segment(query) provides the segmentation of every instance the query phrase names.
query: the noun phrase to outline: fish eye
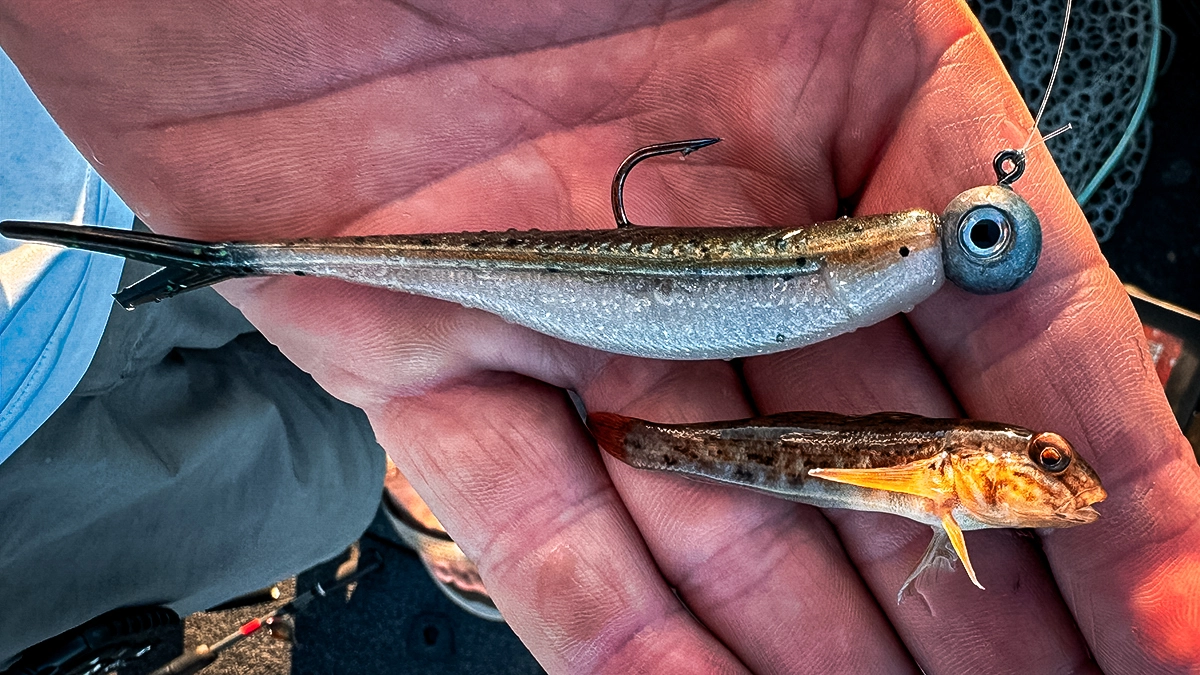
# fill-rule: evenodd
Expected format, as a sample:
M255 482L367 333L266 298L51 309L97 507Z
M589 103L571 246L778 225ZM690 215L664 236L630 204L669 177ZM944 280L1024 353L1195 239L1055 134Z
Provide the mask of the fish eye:
M1055 474L1063 472L1070 466L1072 458L1065 440L1054 434L1042 434L1031 445L1031 458L1042 468L1048 472Z
M1051 447L1046 447L1041 450L1038 457L1039 463L1049 472L1056 473L1066 469L1070 462L1070 457L1062 453L1058 449Z

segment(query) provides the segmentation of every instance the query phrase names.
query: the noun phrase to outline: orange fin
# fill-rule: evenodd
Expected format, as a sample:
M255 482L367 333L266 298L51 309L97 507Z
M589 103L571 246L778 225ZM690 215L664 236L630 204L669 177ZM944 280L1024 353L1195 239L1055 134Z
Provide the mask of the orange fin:
M860 487L914 495L940 502L953 494L953 481L947 477L942 467L942 458L936 457L893 467L858 469L815 468L808 471L810 476Z
M587 425L600 448L622 461L628 461L625 446L625 437L630 428L637 420L627 417L612 413L597 412L587 416Z
M959 526L951 513L947 511L941 516L942 524L953 548L962 562L967 573L973 584L982 590L985 590L978 580L974 571L968 555L963 534Z

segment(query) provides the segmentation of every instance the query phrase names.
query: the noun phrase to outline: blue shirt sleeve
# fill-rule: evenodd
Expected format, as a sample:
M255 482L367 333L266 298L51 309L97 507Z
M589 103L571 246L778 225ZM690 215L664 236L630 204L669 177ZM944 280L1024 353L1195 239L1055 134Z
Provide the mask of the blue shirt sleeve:
M0 462L4 461L54 412L76 386L89 365L105 327L123 265L121 258L0 239ZM13 63L0 51L0 218L68 222L131 229L134 215L72 145L28 87Z

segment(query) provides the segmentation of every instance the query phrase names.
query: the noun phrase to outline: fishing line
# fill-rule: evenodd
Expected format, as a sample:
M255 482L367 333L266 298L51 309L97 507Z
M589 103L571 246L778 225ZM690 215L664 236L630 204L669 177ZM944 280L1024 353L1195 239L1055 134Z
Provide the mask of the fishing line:
M1028 138L1020 151L1024 153L1031 148L1032 140L1036 133L1047 104L1060 67L1062 57L1065 50L1065 44L1067 39L1070 15L1072 6L1072 0L1067 0L1062 29L1056 55L1047 86L1045 91ZM1069 124L1065 128L1055 132L1055 135L1070 128ZM1044 137L1043 141L1049 139Z
M1167 28L1161 25L1161 6L1159 0L1151 0L1145 4L1150 14L1148 24L1156 28L1148 34L1149 52L1140 89L1132 102L1132 113L1120 123L1118 140L1107 153L1092 156L1105 158L1094 171L1069 182L1079 187L1073 190L1078 204L1082 207L1097 197L1101 186L1119 168L1123 166L1143 127L1155 84L1160 74L1161 34ZM1068 0L1064 11L1062 28L1047 85L1037 109L1033 126L1025 143L1019 150L1011 151L1022 155L1066 130L1062 128L1042 137L1041 142L1034 142L1048 106L1049 97L1062 72L1069 72L1072 68L1063 63L1073 1ZM1109 233L1114 221L1096 225L1097 236L1103 239ZM1092 114L1085 111L1085 119L1103 128L1105 115L1093 120ZM990 23L995 24L989 32L997 31L1007 35L997 22L997 15L989 15ZM1104 212L1091 215L1104 220L1111 220L1106 206ZM1095 39L1093 27L1085 29L1086 36L1079 39ZM1084 25L1091 26L1092 16L1084 15ZM1020 51L1009 56L1020 58ZM1095 105L1084 99L1084 106ZM1089 56L1072 56L1088 60ZM981 7L980 13L981 19L984 15ZM1112 201L1106 197L1102 202Z
M1027 140L1020 149L1003 149L993 158L993 165L999 186L1009 187L1022 176L1025 170L1027 151L1072 128L1070 123L1045 136L1035 145L1032 140L1037 134L1041 119L1045 111L1061 62L1067 38L1072 0L1067 0L1063 23L1058 46L1049 79Z
M1101 184L1112 172L1126 151L1142 122L1152 95L1157 73L1161 38L1161 30L1155 29L1152 34L1147 72L1143 87L1133 114L1120 140L1092 178L1079 193L1076 197L1078 205L1082 206L1091 199ZM1150 2L1151 16L1151 23L1157 27L1161 25L1161 9L1158 0Z
M1024 151L1028 151L1041 145L1061 134L1073 129L1073 123L1068 123L1044 136L1039 140L1031 145L1026 147Z

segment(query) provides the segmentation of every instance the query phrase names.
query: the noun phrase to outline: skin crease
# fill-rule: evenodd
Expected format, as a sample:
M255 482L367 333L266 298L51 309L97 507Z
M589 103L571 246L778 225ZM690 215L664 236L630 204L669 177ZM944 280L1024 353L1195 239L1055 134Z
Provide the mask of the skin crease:
M367 410L381 443L478 568L509 623L550 672L928 672L1187 672L1200 662L1200 472L1166 405L1130 303L1107 266L1046 149L1037 148L1016 188L1039 214L1045 233L1043 261L1026 286L1006 295L976 298L948 285L910 314L810 348L746 361L743 380L726 362L671 363L612 356L568 345L447 303L312 278L229 282L218 286L281 350L335 395ZM709 135L727 139L686 159L658 159L636 169L625 196L631 219L645 224L782 225L829 219L839 199L854 197L862 215L920 207L939 212L960 190L995 181L989 163L999 149L1023 144L1031 119L967 8L950 2L747 2L705 6L565 4L517 8L478 2L407 5L351 0L333 6L260 0L246 3L0 3L0 42L69 136L133 208L159 232L210 240L475 229L612 227L608 180L625 154L644 144ZM750 493L637 471L598 455L559 387L576 389L589 408L668 422L695 422L806 408L853 414L884 410L990 419L1062 433L1101 475L1109 495L1094 524L1032 536L1007 530L966 534L984 593L960 573L941 576L900 607L893 597L928 541L929 528L886 516L818 510Z

